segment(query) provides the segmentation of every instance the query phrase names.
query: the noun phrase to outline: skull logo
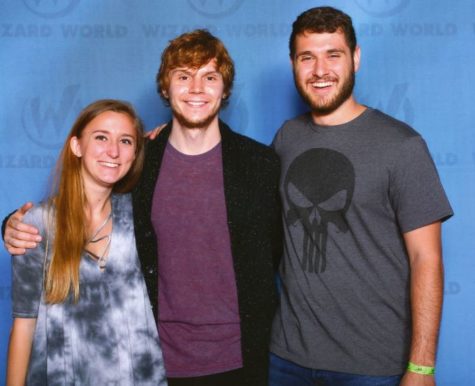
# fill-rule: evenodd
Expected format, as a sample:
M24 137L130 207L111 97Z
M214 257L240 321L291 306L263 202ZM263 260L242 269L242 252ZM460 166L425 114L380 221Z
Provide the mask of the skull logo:
M328 149L317 148L306 151L294 159L287 172L284 183L284 192L288 207L285 217L288 226L300 224L303 232L301 261L302 269L308 272L323 273L326 268L326 252L329 224L333 224L339 232L348 232L348 225L346 219L346 214L353 196L355 177L353 166L347 158L339 152Z

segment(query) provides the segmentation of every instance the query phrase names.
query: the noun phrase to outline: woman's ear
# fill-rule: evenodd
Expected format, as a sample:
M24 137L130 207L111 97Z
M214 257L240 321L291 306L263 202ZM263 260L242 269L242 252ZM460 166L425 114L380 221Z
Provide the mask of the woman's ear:
M80 144L78 139L76 136L72 136L70 140L70 146L71 150L75 156L76 155L79 159L82 155Z

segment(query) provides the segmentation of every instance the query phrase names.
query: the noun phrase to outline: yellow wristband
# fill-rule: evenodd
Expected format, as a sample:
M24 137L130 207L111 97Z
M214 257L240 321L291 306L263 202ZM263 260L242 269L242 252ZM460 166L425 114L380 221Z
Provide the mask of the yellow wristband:
M434 375L435 373L435 367L425 366L415 364L411 362L409 362L407 368L408 371L419 374L424 375Z

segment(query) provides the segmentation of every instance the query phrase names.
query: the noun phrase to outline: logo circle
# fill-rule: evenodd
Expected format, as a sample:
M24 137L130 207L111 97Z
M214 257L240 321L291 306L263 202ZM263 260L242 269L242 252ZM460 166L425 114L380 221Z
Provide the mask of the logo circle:
M76 95L66 95L58 106L49 105L42 103L39 97L25 101L22 108L21 121L24 129L27 136L33 143L46 149L54 150L62 147L70 127L69 122L73 122L76 116L76 112L80 110L80 104L77 99L73 99Z
M359 0L355 0L356 3L363 11L372 16L381 17L386 17L394 15L400 12L404 8L406 7L410 0L389 0L383 1Z
M190 7L200 14L207 17L216 18L227 16L233 13L240 7L244 0L234 0L230 1L218 0L188 0Z
M70 13L80 2L80 0L53 1L37 0L23 0L23 2L28 9L33 13L44 18L57 18L62 17Z
M31 115L27 110L30 108L25 105L23 109L21 118L23 127L27 136L32 142L41 147L45 149L54 150L60 148L64 142L64 138L58 138L58 135L56 133L52 134L49 129L47 134L45 128L37 128Z

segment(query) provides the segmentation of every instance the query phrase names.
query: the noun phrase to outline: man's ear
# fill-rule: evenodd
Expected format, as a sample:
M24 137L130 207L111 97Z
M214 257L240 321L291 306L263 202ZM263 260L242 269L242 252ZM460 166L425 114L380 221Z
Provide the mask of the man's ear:
M71 150L75 156L76 155L79 159L82 155L80 144L78 139L76 136L72 136L70 142L70 146Z
M353 54L354 70L356 72L358 71L360 64L360 60L361 50L359 46L356 46Z

